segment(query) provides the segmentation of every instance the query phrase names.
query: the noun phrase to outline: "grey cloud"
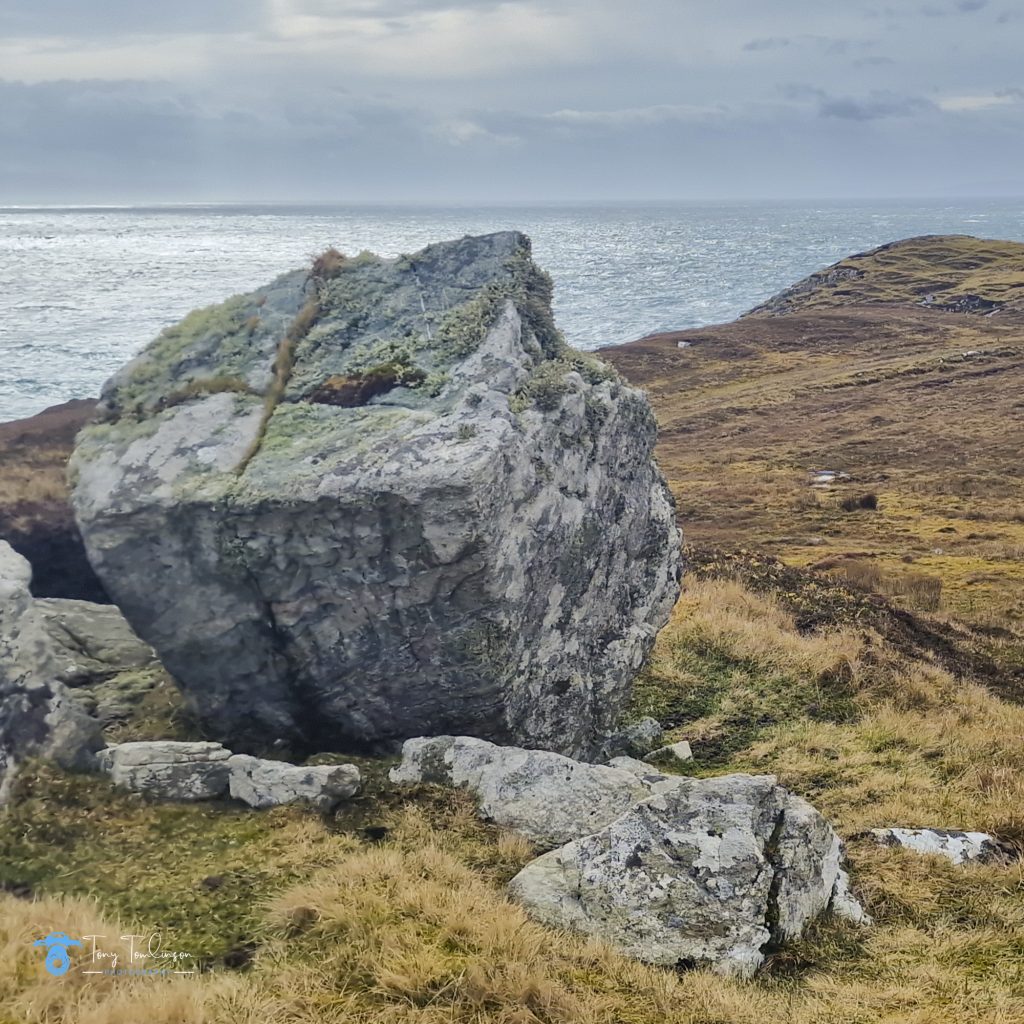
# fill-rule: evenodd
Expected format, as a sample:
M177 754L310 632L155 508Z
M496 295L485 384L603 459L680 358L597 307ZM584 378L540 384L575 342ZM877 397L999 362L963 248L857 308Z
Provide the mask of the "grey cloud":
M961 12L970 13L981 10L987 6L988 0L960 0L957 6Z
M259 27L265 19L265 3L261 0L171 0L165 3L147 3L142 0L27 0L3 0L0 10L0 34L10 37L74 37L93 38L124 34L169 34L207 32L234 32Z
M900 96L887 93L875 93L860 98L839 96L822 98L819 107L819 114L823 117L859 121L868 121L899 117L910 117L934 109L934 103L921 97L909 96Z
M754 52L780 49L788 47L792 45L793 39L786 37L761 37L763 38L752 39L743 46L744 51Z

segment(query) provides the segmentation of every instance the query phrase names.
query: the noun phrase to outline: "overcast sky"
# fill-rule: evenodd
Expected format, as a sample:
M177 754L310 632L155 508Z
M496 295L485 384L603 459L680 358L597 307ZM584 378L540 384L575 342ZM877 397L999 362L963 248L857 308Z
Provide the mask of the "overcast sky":
M175 0L0 0L0 203L276 200L287 201L527 201L531 200L1018 196L1024 194L1024 0L842 0Z

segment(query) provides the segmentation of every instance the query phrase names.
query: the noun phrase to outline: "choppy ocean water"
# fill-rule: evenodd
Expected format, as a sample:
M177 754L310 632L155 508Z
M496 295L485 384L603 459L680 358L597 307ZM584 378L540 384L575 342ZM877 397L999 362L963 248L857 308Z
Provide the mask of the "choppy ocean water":
M500 208L209 206L97 208L0 208L0 421L29 415L68 398L95 396L104 380L162 329L195 308L253 288L331 245L351 254L366 248L387 256L413 251L433 241L515 227L533 237L535 259L555 278L557 319L570 342L584 349L626 342L650 333L727 321L802 277L845 256L891 240L926 233L965 233L1024 241L1024 200L1001 201L635 206L524 206Z

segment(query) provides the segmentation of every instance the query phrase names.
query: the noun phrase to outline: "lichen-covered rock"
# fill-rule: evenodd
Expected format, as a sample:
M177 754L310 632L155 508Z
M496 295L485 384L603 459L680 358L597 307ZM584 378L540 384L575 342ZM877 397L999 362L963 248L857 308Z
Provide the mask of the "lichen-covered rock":
M58 678L56 651L30 592L31 570L29 563L4 542L0 540L0 805L8 799L18 764L31 756L51 757L64 767L75 770L86 770L94 766L94 754L103 744L99 723L88 715Z
M870 833L880 845L897 846L922 854L943 856L957 865L970 862L987 863L1006 863L1013 859L1016 852L1008 845L988 833L931 828L894 828L873 828Z
M359 792L361 781L359 769L351 764L335 765L301 766L244 755L234 755L229 758L229 793L232 798L243 801L251 807L259 809L300 801L308 802L319 810L330 810L343 800L353 796Z
M66 599L40 599L35 602L35 607L52 642L58 679L72 688L101 681L122 672L154 665L157 659L154 650L136 635L116 606Z
M406 740L401 764L389 773L393 783L421 782L464 787L477 796L479 816L548 846L558 845L601 828L648 795L666 778L650 769L648 778L628 769L579 762L553 752L502 746L470 737L444 736Z
M108 774L116 785L129 790L147 793L156 798L184 801L194 801L218 798L227 795L230 772L228 762L232 753L217 743L201 741L190 742L161 740L128 742L107 747L98 753L97 760L99 769Z
M650 717L644 717L623 727L609 736L605 743L603 752L606 757L617 756L642 757L661 744L664 730L658 721Z
M427 734L464 733L584 755L595 753L616 724L631 682L677 597L681 558L670 495L651 459L656 427L648 403L602 363L566 348L550 318L550 283L531 261L526 237L510 232L432 246L396 261L325 253L310 272L289 273L266 287L190 316L156 340L103 388L101 422L82 431L72 461L75 511L92 565L139 635L154 646L214 735L244 749L330 750Z
M708 965L723 974L750 976L773 944L797 937L809 922L828 908L859 921L867 920L849 893L841 866L841 843L827 822L810 805L778 786L773 776L732 775L703 780L685 779L643 801L600 831L576 840L529 863L510 883L510 893L538 920L602 938L634 958L661 965Z

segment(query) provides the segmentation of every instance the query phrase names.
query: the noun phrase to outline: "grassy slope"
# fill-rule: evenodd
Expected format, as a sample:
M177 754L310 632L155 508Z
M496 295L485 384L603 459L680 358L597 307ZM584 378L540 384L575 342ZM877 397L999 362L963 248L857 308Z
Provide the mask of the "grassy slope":
M1018 509L1013 416L1019 416L1021 328L1011 317L981 318L870 304L822 312L750 317L734 325L645 341L610 355L627 375L649 387L663 427L660 454L694 543L686 590L636 689L633 714L653 713L695 749L694 773L773 772L829 815L848 842L855 884L878 926L868 931L828 920L776 956L753 983L728 982L699 971L677 975L627 962L594 943L538 927L503 899L501 885L533 853L525 842L476 822L465 797L428 788L397 794L383 785L384 763L365 763L371 791L338 818L326 819L292 807L255 815L227 807L162 807L41 766L26 774L0 835L0 1008L0 1021L123 1024L130 1022L424 1022L679 1024L1015 1022L1024 1018L1024 895L1018 866L962 868L872 845L861 833L876 824L985 828L1020 843L1024 838L1024 709L1020 707ZM113 918L172 933L174 945L198 952L215 970L186 982L48 978L28 942L43 928L114 933ZM123 735L184 735L191 726L159 686ZM930 591L908 587L893 601L842 581L853 563L855 581L891 591L911 571L942 577L945 609L936 615L915 608ZM810 491L806 470L832 464L856 478L828 492ZM839 499L871 489L880 499L879 511L842 512ZM964 361L956 354L971 348L990 352ZM831 575L803 568L824 560Z

